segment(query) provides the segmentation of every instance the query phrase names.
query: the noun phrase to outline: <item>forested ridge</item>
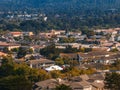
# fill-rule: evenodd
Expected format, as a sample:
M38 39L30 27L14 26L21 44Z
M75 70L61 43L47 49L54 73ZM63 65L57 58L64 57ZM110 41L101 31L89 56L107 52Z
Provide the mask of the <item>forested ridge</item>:
M9 22L3 19L4 20L0 20L0 29L3 30L14 30L19 29L25 31L43 31L52 29L77 30L83 30L84 32L89 29L104 28L119 27L120 25L120 0L1 0L0 5L0 11L8 12L9 11L24 11L32 13L43 13L48 17L47 21L44 21L43 19L27 21L26 20L18 22ZM7 16L6 13L5 15Z
M48 10L48 11L52 9L61 10L67 10L71 9L76 10L76 9L78 10L83 9L81 10L88 9L97 8L102 10L112 8L119 8L120 2L119 0L1 0L0 4L0 8L3 9L16 9L31 8L38 8L42 10Z

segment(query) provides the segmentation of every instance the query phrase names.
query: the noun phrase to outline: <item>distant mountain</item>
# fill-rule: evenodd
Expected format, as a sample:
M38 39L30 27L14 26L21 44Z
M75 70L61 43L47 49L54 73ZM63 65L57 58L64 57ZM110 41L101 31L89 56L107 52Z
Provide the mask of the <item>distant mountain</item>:
M3 9L7 10L12 9L10 10L19 9L27 9L34 8L38 8L44 11L50 11L55 10L53 11L62 10L60 11L64 10L62 11L67 10L77 10L75 9L79 10L86 9L91 9L95 8L103 10L107 9L111 9L118 8L120 7L120 0L0 0L0 9L3 10Z

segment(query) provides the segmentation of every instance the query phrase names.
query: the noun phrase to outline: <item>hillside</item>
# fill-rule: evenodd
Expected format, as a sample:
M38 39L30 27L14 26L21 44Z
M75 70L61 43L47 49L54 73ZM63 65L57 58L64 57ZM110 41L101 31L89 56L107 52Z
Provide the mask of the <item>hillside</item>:
M39 9L44 11L48 10L46 11L55 10L53 11L62 10L76 10L76 9L78 10L91 9L95 8L103 10L117 8L119 8L120 2L120 0L1 0L0 5L0 9L3 10L5 9L6 10L12 9L10 10L19 9L24 9L39 8Z
M120 0L0 0L0 11L7 11L7 12L2 15L1 13L1 19L7 17L8 10L9 11L16 10L18 10L18 14L24 13L23 11L27 12L29 14L40 13L44 13L48 18L49 19L45 22L42 18L42 17L37 20L26 21L22 21L22 20L18 22L18 21L15 17L15 19L18 24L17 23L17 26L15 22L8 22L8 19L0 22L1 27L0 28L2 30L10 30L19 29L24 31L26 30L35 31L43 31L52 29L56 29L75 30L84 30L84 33L86 33L88 29L99 28L109 28L120 27ZM12 13L16 15L16 11Z

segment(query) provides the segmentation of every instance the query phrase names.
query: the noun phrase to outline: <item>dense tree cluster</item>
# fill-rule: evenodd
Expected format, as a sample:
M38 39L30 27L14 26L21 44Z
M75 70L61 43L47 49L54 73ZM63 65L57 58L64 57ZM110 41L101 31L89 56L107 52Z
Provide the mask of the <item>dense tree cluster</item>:
M40 50L40 54L45 56L50 59L54 59L53 60L59 56L59 53L63 51L62 49L59 49L54 46L56 45L51 45L49 46L48 46Z
M36 0L38 1L30 0L2 0L0 3L0 9L6 12L2 15L1 13L0 17L3 18L0 22L0 29L5 30L16 30L33 31L35 32L48 30L53 29L76 30L80 30L84 32L82 33L88 33L89 35L88 29L105 28L115 27L119 27L120 21L120 7L119 9L120 1L118 0L61 0L57 1L51 0ZM10 11L10 10L14 12L14 10L18 12L21 11L24 15L24 11L28 12L29 13L35 13L35 12L39 14L43 13L47 17L48 17L47 21L44 21L43 17L41 18L40 16L38 20L22 20L12 19L14 20L9 22L9 21L5 19L3 19L9 15L8 11ZM12 13L15 14L17 17L16 13Z
M18 64L14 63L14 61L11 56L5 56L7 57L3 57L2 61L2 65L0 67L0 90L31 90L33 83L34 82L35 82L47 79L49 78L49 75L47 75L47 72L43 70L39 70L30 68L28 65L24 64Z
M29 54L33 53L33 49L30 48L20 47L16 50L17 52L17 58L21 58L27 56L25 55ZM14 49L13 48L13 50L14 50Z
M1 0L0 5L2 9L6 10L10 9L14 10L27 9L31 7L32 8L36 8L36 9L40 8L42 10L48 10L50 12L49 10L52 9L60 11L60 7L62 10L66 10L64 11L71 9L73 12L76 9L82 10L81 7L85 9L99 8L100 6L100 9L106 9L111 8L113 7L118 8L120 1L118 0L85 0L87 1L81 0L62 0L58 1L50 0L35 0L37 1L31 0ZM6 6L8 7L5 7Z
M83 34L87 34L87 36L95 34L94 33L90 31L97 28L110 28L119 27L120 21L120 16L119 11L115 13L104 12L100 12L96 14L95 12L90 11L91 14L89 15L88 16L87 11L81 15L77 14L71 14L71 16L69 16L69 13L66 13L64 17L63 13L60 17L55 17L55 15L48 14L48 20L46 21L42 20L44 19L36 20L32 20L22 21L18 22L17 20L15 23L15 21L11 23L11 20L9 23L8 21L2 22L0 24L0 29L4 30L8 30L15 31L17 28L17 30L30 31L36 32L36 33L40 31L45 31L53 29L66 30L70 30L68 31L74 30L72 31L77 30L83 31L82 32Z
M42 69L35 69L31 68L27 65L23 63L24 64L16 64L11 56L7 56L3 57L2 61L2 65L0 67L0 90L31 90L32 87L35 82L41 81L52 78L62 78L67 77L69 78L73 76L78 76L82 74L91 74L95 72L95 70L91 69L81 70L77 68L73 67L70 67L66 68L62 71L53 71L49 72L49 73ZM62 90L60 89L55 89L58 90ZM63 88L65 87L61 87L61 88ZM60 88L60 87L56 87L59 88Z
M82 48L76 49L78 48L73 48L73 47L68 45L68 47L67 45L65 49L60 49L55 47L55 45L50 45L40 50L40 54L43 55L48 58L54 60L58 57L59 57L59 54L62 53L71 53L84 52L82 53L92 51L92 49L90 48Z
M75 38L60 38L59 42L62 43L75 43Z
M105 83L105 88L106 88L110 90L120 90L120 74L116 73L108 73L106 74Z

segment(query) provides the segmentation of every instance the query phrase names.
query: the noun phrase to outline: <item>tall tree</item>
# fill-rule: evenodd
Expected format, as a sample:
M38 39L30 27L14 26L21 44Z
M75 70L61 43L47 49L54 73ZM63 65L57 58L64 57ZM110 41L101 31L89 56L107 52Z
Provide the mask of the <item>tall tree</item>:
M27 49L26 49L22 47L20 47L17 54L17 57L20 58L24 57L27 53Z

